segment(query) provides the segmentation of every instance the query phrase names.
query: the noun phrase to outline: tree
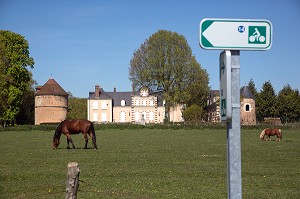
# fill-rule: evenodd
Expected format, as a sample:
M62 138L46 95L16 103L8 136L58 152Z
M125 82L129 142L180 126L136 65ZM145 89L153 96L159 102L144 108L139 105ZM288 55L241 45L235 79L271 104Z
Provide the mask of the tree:
M262 122L265 117L272 117L277 116L279 115L278 108L275 91L270 81L264 83L261 92L257 95L256 104L256 111L258 120Z
M1 89L0 95L1 103L0 110L0 120L4 127L7 122L14 123L18 114L19 114L23 96L24 92L28 90L31 80L31 73L25 68L29 66L33 69L34 61L29 55L29 46L27 40L22 36L18 34L8 31L0 30L0 91Z
M183 113L183 118L184 116L185 121L195 123L201 122L204 116L204 112L202 108L195 104L193 105L192 105L186 109Z
M153 90L158 90L163 91L163 97L165 101L166 111L166 115L168 118L168 114L171 107L179 103L191 105L196 103L202 106L206 103L208 92L209 91L208 82L209 81L207 72L201 68L200 64L196 60L184 36L174 32L164 30L160 30L155 33L141 45L139 49L135 51L131 60L130 59L129 77L135 88L139 88L146 86Z
M86 119L87 117L87 99L83 98L79 98L71 97L69 95L68 104L68 111L67 118L70 119Z
M16 117L16 123L19 124L28 124L33 125L35 120L34 115L35 95L34 97L35 92L32 90L26 90L23 95L22 98L20 106L20 110L19 114Z
M37 86L37 82L36 81L32 79L32 74L33 73L29 72L31 80L29 86L28 84L28 88L24 92L21 102L20 111L16 118L16 123L19 124L28 124L33 125L35 120L35 87Z
M278 94L277 100L278 102L279 113L282 119L282 121L287 122L294 122L299 121L300 115L300 103L299 99L300 99L298 90L294 90L289 86L291 85L287 85L283 87L283 88Z
M255 84L252 78L251 78L248 84L248 87L249 89L255 97L256 98L258 94L257 90L255 86Z

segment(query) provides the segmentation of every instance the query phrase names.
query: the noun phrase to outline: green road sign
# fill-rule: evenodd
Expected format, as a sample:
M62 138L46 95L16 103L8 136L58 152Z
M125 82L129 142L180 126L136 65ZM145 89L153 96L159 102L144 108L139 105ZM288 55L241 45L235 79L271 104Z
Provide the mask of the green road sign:
M201 21L200 26L199 42L201 47L205 49L245 50L267 50L271 48L272 40L272 25L270 21L266 20L228 19L212 19L208 18Z

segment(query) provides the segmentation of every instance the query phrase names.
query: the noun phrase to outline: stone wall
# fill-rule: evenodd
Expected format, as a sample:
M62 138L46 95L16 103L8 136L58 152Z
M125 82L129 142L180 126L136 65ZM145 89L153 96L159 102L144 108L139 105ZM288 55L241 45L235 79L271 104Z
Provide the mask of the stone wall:
M240 111L241 117L241 125L256 125L256 121L255 106L255 101L252 99L247 99L245 98L241 100L241 113Z
M57 123L62 121L66 119L67 118L68 102L68 97L64 96L45 95L35 96L35 125L38 125L42 123Z

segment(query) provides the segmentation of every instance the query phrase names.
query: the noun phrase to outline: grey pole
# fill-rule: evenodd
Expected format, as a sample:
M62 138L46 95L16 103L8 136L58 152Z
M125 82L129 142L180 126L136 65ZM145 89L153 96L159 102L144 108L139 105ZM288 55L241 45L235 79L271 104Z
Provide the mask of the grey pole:
M228 195L228 199L242 199L242 189L241 166L241 151L240 118L240 51L236 50L231 50L231 85L232 115L232 120L227 123L227 163Z

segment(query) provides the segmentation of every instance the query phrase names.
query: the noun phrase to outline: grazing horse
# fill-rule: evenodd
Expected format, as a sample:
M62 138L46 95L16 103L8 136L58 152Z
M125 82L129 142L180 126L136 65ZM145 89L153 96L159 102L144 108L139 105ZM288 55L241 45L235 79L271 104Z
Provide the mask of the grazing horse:
M69 149L69 143L70 141L74 150L75 146L72 140L71 135L72 134L77 134L82 133L85 140L84 150L85 149L87 149L88 139L88 134L92 139L94 147L94 149L98 149L96 142L96 137L93 123L91 121L83 119L78 119L74 120L65 120L60 123L55 131L55 133L53 139L53 144L52 148L57 150L57 148L60 143L60 138L62 134L66 135L67 139L67 148Z
M280 141L282 138L282 133L281 129L273 128L275 129L267 128L263 130L260 135L260 140L264 140L266 136L267 137L266 141L267 140L269 139L271 142L270 136L272 136L276 135L277 137L276 141Z

